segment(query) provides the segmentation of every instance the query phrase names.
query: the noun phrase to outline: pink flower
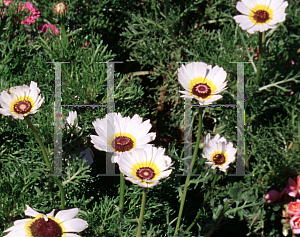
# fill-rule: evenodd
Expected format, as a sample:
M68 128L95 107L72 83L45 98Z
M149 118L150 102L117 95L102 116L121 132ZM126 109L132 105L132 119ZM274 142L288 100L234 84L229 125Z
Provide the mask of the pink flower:
M296 215L300 215L300 201L299 199L294 202L291 202L288 204L287 211L289 214Z
M25 16L25 20L21 21L21 24L29 24L34 23L36 18L40 17L40 12L35 8L34 7L31 2L25 2L21 10L22 11L26 10L25 11L27 14L29 11L29 16ZM20 2L19 5L19 6L15 13L15 14L20 10L21 4Z
M83 45L83 49L84 48L88 46L89 44L90 46L90 41L88 44L86 40L84 47Z
M278 201L282 199L285 199L279 203L277 204L281 206L289 200L288 196L295 198L300 198L300 175L298 175L297 179L297 183L291 178L288 179L288 183L284 189L283 189L280 194L279 192L275 190L271 190L266 194L265 199L267 199L267 204ZM299 195L298 193L299 191Z
M294 234L300 234L300 216L298 215L293 216L290 220L290 226L292 229Z
M9 6L12 2L12 0L3 0L3 4L6 6Z
M282 194L275 190L271 190L266 194L265 199L267 199L267 204L277 201L281 198Z
M297 188L299 195L300 193L300 175L298 175L297 178Z
M284 189L288 194L288 195L292 197L296 197L297 193L297 183L291 178L289 178L288 183L285 189ZM298 181L298 178L297 179Z
M60 33L59 32L59 31L56 26L55 26L51 24L45 24L41 25L38 29L40 31L42 31L41 35L42 35L46 32L50 31L49 29L53 30L51 31L54 32L55 36Z

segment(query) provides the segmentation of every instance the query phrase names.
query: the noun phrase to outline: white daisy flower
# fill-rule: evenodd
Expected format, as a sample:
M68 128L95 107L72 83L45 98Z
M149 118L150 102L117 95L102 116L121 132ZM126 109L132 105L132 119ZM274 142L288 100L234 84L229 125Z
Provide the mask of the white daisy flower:
M165 149L161 148L157 148L150 145L146 145L141 149L135 149L128 152L123 153L120 157L118 162L120 171L125 175L126 175L125 179L131 181L131 182L140 186L146 188L152 187L158 184L160 180L167 177L171 174L172 170L167 168L173 165L171 158L165 155L164 156Z
M3 108L0 108L0 113L6 116L12 116L16 119L24 120L24 117L30 114L35 114L38 110L42 104L44 100L39 94L41 90L37 87L37 83L32 80L29 88L27 85L12 87L9 89L1 92L0 97L0 104Z
M55 208L51 212L45 215L37 212L27 205L26 206L25 215L34 217L34 219L24 219L15 221L13 226L3 232L10 232L5 237L53 237L81 237L78 235L70 232L80 232L84 230L88 227L88 223L84 220L78 218L74 218L78 213L78 208L74 208L72 209L59 211L54 218L54 214Z
M112 159L113 164L114 163L118 162L119 156L122 153L142 146L154 140L157 134L153 133L148 133L151 128L150 120L143 121L142 123L142 119L139 115L135 114L132 118L128 117L122 117L120 113L114 113L114 122L108 120L108 113L105 118L101 119L97 119L92 123L98 135L91 135L91 141L96 149L108 152L114 152ZM108 137L107 133L109 129L109 131L114 131L114 134Z
M227 74L222 67L216 66L212 68L212 66L202 62L194 62L186 65L182 65L178 70L178 79L180 84L184 87L185 91L178 91L183 94L181 97L194 99L198 100L200 104L207 105L223 97L218 94L226 89L227 81L226 81Z
M247 30L248 33L252 34L259 31L262 32L266 31L272 28L276 28L276 24L285 21L286 14L285 10L288 5L288 2L281 0L243 0L238 2L236 6L237 10L245 15L234 16L235 20L243 30Z
M221 171L226 172L229 167L229 164L235 161L235 155L237 151L237 149L233 148L233 143L229 142L228 143L224 137L220 138L220 135L217 134L214 139L208 141L206 144L210 144L208 146L206 145L204 149L204 153L205 154L201 155L209 161L204 163L211 167L212 169L219 168Z
M77 111L69 111L69 115L66 119L67 128L69 129L70 128L74 126L74 122L77 117ZM79 124L76 124L76 128L79 130L83 129L77 125Z

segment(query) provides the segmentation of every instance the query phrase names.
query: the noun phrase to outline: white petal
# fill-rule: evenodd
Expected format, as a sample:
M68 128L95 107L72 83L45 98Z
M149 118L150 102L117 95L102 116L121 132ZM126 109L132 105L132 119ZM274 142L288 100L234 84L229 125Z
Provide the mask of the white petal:
M63 224L66 230L64 231L67 232L80 232L86 229L87 227L88 229L88 225L87 221L83 220L79 218L73 218L75 219L68 220L63 222Z
M236 8L237 10L245 15L249 15L251 11L251 10L246 4L242 2L238 2L236 6Z
M163 179L169 177L172 171L170 168L169 170L167 170L161 173L160 177L158 178Z
M288 6L288 2L285 1L284 3L284 0L274 0L270 2L269 9L270 7L273 11L277 10L277 9L282 7L285 8Z
M54 209L49 213L45 215L50 216L54 217L54 215L55 209Z
M243 3L248 6L249 9L252 9L253 8L258 4L256 0L242 0Z
M67 220L69 220L73 218L77 215L79 210L77 209L79 208L71 208L73 209L63 210L58 212L55 217L59 219L62 223L63 222Z
M82 237L78 235L73 233L65 233L66 237Z
M196 62L194 63L188 64L187 66L188 70L189 68L191 69L193 73L193 77L192 79L196 78L197 77L206 77L207 71L207 66L209 66L205 63L201 62Z
M184 88L188 90L190 90L190 84L191 76L189 71L188 73L185 69L185 66L183 65L182 64L181 68L178 69L178 78L179 82L182 86Z
M253 28L253 30L262 32L267 31L269 27L268 26L267 24L262 24L264 25L255 25Z
M269 22L266 24L270 25L274 25L281 22L285 21L286 17L286 13L274 13L273 19Z
M32 209L30 206L26 205L27 208L24 213L25 213L25 215L34 217L38 215L44 215Z
M69 125L69 126L73 126L74 124L74 122L77 117L77 111L71 111L70 110L69 115L66 120Z
M214 82L217 86L222 84L226 80L227 74L223 68L221 67L215 66L209 73L207 76L207 80L208 79Z
M247 28L247 32L250 34L253 34L257 32L258 31L256 27L255 29L255 24L254 26L248 29Z
M25 228L21 228L23 229L19 229L11 232L4 236L7 237L26 237L27 235Z
M239 16L234 16L235 21L238 23L240 23L239 26L244 30L246 30L254 26L255 24L250 20L248 16L242 15L237 15Z
M2 232L8 232L18 230L24 228L26 223L28 223L26 222L32 219L24 219L20 220L17 220L15 221L13 226Z
M2 108L0 108L0 114L3 114L5 116L9 116L12 114L10 113L6 110Z
M222 98L222 96L220 95L212 95L210 98L205 100L204 103L205 105L210 104L211 104L216 101Z
M263 5L268 6L270 5L270 1L272 0L259 0L258 4L259 2L259 5Z
M137 140L137 144L136 144L137 146L146 144L154 140L155 140L156 134L157 133L150 133L146 134L146 135L142 137Z

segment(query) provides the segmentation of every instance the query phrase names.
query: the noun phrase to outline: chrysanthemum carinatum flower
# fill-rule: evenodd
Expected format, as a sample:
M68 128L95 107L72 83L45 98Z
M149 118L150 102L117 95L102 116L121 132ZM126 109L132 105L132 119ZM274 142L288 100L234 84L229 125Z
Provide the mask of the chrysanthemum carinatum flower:
M66 125L69 130L71 126L72 128L74 125L75 120L77 117L77 111L69 111L69 115L66 119ZM78 125L77 123L75 129L77 129L79 132L82 128L78 126Z
M229 142L227 142L225 138L222 137L220 140L220 135L216 134L217 139L213 139L208 142L209 143L208 147L207 144L204 149L204 152L203 157L207 159L209 161L204 163L211 167L212 169L219 168L221 171L226 172L229 167L229 164L235 160L235 155L237 150L233 147L233 143Z
M54 9L54 12L58 15L64 15L67 11L67 4L63 2L57 2L54 6L53 11Z
M23 120L25 116L36 113L42 104L44 100L39 94L41 90L37 87L37 83L32 80L29 88L27 85L12 87L10 89L3 91L0 95L0 105L4 108L0 108L0 113L6 116L12 116L16 119L20 119Z
M202 62L194 62L186 65L182 65L178 70L178 75L179 83L184 87L185 91L178 91L183 94L185 94L180 97L189 98L193 98L199 101L199 103L205 105L210 104L215 101L223 97L218 94L226 89L227 81L226 81L227 74L222 67L216 66L212 68L212 66Z
M285 10L288 5L288 2L281 0L243 0L237 3L236 7L238 11L245 15L234 16L235 20L243 30L247 30L248 33L252 34L258 31L263 32L267 30L272 28L276 28L276 24L284 21L286 16Z
M135 149L131 151L123 153L119 158L118 162L120 171L128 177L124 177L133 183L145 188L153 187L158 184L160 180L169 176L172 171L169 167L173 165L171 158L165 155L164 156L165 149L161 148L157 148L150 145L146 145L141 149Z
M27 205L26 206L25 215L34 217L34 219L24 219L15 221L13 226L3 232L11 232L4 237L68 237L81 237L73 232L80 232L84 230L88 227L88 223L84 220L78 218L74 218L78 213L78 208L74 208L72 209L59 211L54 218L54 214L55 208L51 212L45 215L37 212Z
M117 162L121 153L140 147L154 140L157 134L153 133L148 133L151 128L151 125L149 120L142 122L142 119L139 115L135 114L132 118L128 117L122 117L120 113L116 113L112 114L107 114L105 118L101 119L97 119L92 123L98 135L91 135L91 141L96 149L109 152L114 152L112 159L113 163ZM114 121L107 118L109 117L112 118L113 115ZM113 132L113 134L107 134L107 132Z

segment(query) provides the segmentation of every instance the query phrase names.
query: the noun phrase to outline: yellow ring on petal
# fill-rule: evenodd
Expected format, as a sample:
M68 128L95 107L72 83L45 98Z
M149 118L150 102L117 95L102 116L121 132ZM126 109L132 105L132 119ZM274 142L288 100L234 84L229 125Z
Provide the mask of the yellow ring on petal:
M197 77L191 80L191 86L190 91L192 91L194 86L200 83L202 84L206 84L210 87L211 93L206 98L202 98L193 94L192 92L191 95L192 96L194 96L205 101L211 98L214 93L215 95L217 88L217 87L212 81L207 79L208 78L201 77Z
M136 138L130 134L128 133L115 133L115 134L111 136L108 143L109 147L113 149L114 150L115 150L113 146L112 148L112 143L115 138L120 137L126 137L130 138L133 142L133 146L131 150L135 148L136 148ZM117 150L116 152L118 152Z
M256 5L255 7L250 10L249 18L251 21L257 25L263 25L269 22L273 19L273 10L266 5ZM255 14L257 11L264 11L268 13L269 15L269 19L263 23L261 23L257 22L254 18Z
M40 214L36 216L35 217L35 218L30 220L25 223L25 227L24 227L27 234L26 237L35 237L32 234L32 232L30 228L31 225L37 220L44 217L45 216ZM62 223L59 219L51 216L48 216L46 215L47 218L51 219L57 223L60 227L62 231L61 237L67 237L65 236L67 235L62 233L65 232L66 229Z
M141 178L136 175L137 171L142 168L150 168L154 171L155 175L153 179L150 180L156 180L160 175L160 171L162 171L158 168L157 164L150 161L143 161L145 162L141 162L134 164L131 168L131 174L137 178L137 179L142 180ZM141 183L150 183L148 182L142 181Z
M31 109L27 112L25 113L28 114L26 113L31 112L35 106L33 99L30 97L25 96L22 96L18 97L15 101L11 102L10 106L11 112L12 112L17 115L21 113L17 113L15 110L14 106L18 104L20 102L25 101L23 102L27 101L30 102L31 106Z
M219 166L224 166L228 161L228 157L227 159L228 155L225 153L220 152L222 151L214 151L211 155L211 161L214 165ZM213 158L214 158L215 155L217 155L220 154L224 155L225 159L225 162L221 165L219 165L215 163Z

